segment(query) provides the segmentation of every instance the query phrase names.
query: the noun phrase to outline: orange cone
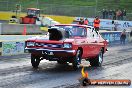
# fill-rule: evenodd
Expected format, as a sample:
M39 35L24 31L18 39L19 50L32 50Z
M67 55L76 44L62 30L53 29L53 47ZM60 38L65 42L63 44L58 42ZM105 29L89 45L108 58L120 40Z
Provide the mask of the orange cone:
M27 30L26 29L26 25L24 25L24 29L23 30L22 35L26 35Z

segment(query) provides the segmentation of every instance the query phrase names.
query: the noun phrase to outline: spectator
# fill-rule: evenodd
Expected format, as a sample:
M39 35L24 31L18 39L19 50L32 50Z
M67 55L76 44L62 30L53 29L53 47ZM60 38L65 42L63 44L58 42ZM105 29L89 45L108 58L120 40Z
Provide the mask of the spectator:
M116 20L116 13L115 8L112 12L113 20Z
M121 11L119 10L116 11L116 16L117 20L120 20Z
M103 19L106 19L106 10L104 8L102 12Z
M107 8L105 12L106 13L105 16L106 14L106 19L108 19L108 15L109 15Z
M87 17L84 22L84 25L88 25L88 22L89 24Z
M109 12L109 19L112 19L112 10L109 10L108 14Z
M114 31L115 25L115 23L113 19L112 21L112 31Z
M100 21L98 17L99 16L96 16L93 23L94 23L94 27L97 34L98 34L100 25Z
M131 30L129 40L131 43L132 41L132 28Z
M80 18L80 21L77 23L80 25L84 25L84 18Z
M126 30L124 29L121 34L120 39L121 44L124 44L125 45L126 34Z
M123 10L122 14L123 12L123 20L126 20L126 10Z
M123 20L123 10L121 10L120 15L120 20Z
M132 30L131 28L130 37L132 37Z
M114 31L117 31L118 26L118 22L114 22Z

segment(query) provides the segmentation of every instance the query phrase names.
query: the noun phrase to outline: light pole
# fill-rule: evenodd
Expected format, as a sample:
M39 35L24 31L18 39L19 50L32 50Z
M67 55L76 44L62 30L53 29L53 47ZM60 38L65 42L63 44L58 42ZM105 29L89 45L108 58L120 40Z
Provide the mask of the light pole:
M95 16L97 16L97 8L98 0L96 0L95 12Z
M39 5L39 1L37 0L36 0L36 7L37 9Z

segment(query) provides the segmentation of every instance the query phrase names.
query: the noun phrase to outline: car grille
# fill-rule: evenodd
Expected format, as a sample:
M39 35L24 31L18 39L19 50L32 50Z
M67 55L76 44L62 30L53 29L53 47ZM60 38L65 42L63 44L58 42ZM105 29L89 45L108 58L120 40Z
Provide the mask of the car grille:
M36 45L35 43L36 47L45 47L58 48L62 48L64 46L61 44L54 44L42 43L36 43Z

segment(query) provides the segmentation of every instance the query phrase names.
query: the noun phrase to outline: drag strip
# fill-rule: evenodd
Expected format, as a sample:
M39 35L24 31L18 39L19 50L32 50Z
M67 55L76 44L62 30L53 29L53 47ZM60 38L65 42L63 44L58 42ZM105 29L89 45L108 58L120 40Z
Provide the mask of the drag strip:
M3 88L82 88L79 83L78 80L81 76L81 67L76 71L73 70L71 65L58 65L57 62L50 62L45 60L41 62L39 68L37 69L33 69L30 63L30 57L29 53L24 55L13 56L9 57L9 56L4 57L0 57L0 87ZM132 70L132 48L131 44L128 44L124 46L122 45L115 46L111 46L107 49L109 50L104 56L104 62L102 67L89 67L89 62L87 61L83 61L83 64L87 66L85 69L89 74L89 78L94 79L117 79L128 79L132 80L132 74L131 76ZM108 87L108 86L104 88L132 88L132 86L124 87L116 86L118 87ZM105 87L95 86L97 87L90 86L87 88L103 88Z

